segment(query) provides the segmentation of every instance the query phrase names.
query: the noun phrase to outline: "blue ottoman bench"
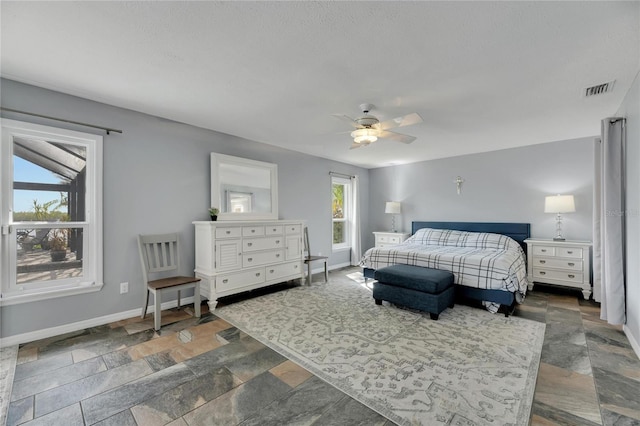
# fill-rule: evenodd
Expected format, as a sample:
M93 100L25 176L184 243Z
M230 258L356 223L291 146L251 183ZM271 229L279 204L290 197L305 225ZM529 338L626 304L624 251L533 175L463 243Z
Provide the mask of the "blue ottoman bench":
M373 283L373 297L377 305L381 305L383 300L399 305L431 313L431 319L437 320L440 313L448 307L453 308L455 292L454 285L454 277L452 272L429 268L400 264L386 267L376 270L374 276L376 282Z

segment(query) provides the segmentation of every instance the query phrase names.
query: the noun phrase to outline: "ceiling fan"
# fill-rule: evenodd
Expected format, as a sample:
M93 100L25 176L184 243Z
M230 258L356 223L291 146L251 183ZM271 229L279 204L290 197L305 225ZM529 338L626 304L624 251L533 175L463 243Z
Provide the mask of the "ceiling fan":
M375 116L368 114L375 106L371 104L361 104L360 108L363 112L363 116L356 119L344 115L334 114L335 117L347 122L356 129L350 132L353 142L350 149L353 149L368 145L380 139L387 139L408 144L414 141L416 137L389 131L389 129L411 125L423 122L419 114L413 113L385 121L381 122Z

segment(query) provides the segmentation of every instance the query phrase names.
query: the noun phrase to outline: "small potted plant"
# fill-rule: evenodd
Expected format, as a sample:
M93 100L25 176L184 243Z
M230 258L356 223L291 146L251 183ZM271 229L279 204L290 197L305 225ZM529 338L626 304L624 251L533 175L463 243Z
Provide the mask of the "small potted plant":
M50 253L52 262L57 262L62 261L66 259L67 251L67 229L57 229L52 231L52 236L49 240Z
M209 210L210 216L212 221L216 221L217 220L217 216L219 212L219 209L216 207L211 207Z

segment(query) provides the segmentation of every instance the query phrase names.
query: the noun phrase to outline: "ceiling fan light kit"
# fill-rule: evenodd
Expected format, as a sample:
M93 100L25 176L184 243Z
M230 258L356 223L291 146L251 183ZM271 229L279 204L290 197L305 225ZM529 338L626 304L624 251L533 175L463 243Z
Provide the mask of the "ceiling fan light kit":
M374 142L378 140L377 134L377 130L369 128L361 128L363 129L358 129L352 132L351 135L355 143L361 144L362 143L369 144Z
M368 145L380 139L387 139L408 144L414 141L415 137L388 131L388 129L416 124L423 122L422 118L416 113L409 114L386 121L381 123L377 117L368 113L375 107L371 104L361 104L360 107L364 115L355 120L345 115L334 115L335 117L349 122L356 130L352 131L350 134L353 139L353 143L350 149L357 148Z

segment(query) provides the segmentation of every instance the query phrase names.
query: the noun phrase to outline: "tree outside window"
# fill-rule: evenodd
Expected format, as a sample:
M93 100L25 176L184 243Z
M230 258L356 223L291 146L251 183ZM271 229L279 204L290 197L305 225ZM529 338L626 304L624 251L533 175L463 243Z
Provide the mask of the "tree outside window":
M350 199L349 187L350 183L348 180L333 177L332 180L332 210L333 232L333 238L332 240L334 249L346 248L349 247L348 241L349 215L349 205Z

